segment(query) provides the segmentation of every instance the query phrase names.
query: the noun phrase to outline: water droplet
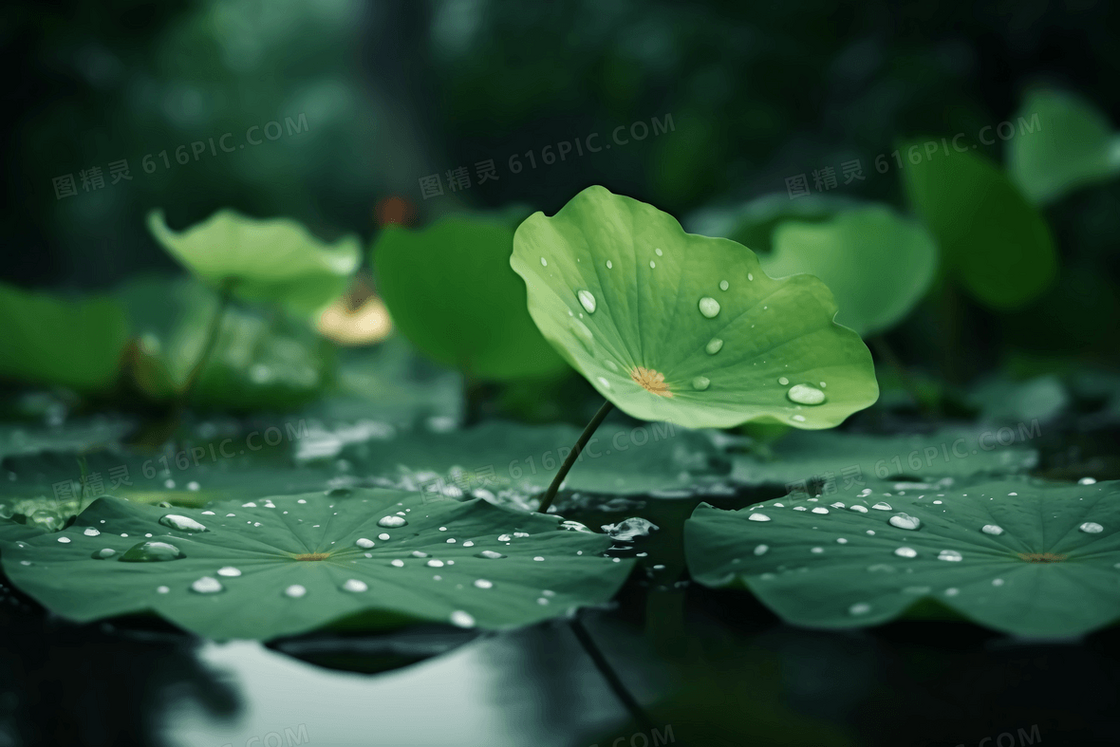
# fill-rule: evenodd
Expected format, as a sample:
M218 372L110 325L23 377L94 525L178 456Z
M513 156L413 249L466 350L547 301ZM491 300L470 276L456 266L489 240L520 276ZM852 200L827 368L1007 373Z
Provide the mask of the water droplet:
M217 572L218 576L229 577L238 577L242 575L242 572L237 568L230 566L220 568Z
M702 315L708 318L714 318L719 314L721 307L718 301L710 297L704 297L699 300L698 307Z
M596 309L596 299L588 290L580 290L577 294L578 300L586 311L590 314L594 313Z
M697 376L692 381L692 385L695 390L702 391L708 389L710 385L710 379L703 376Z
M887 503L885 502L878 502L873 504L871 508L878 510L890 511L894 509Z
M173 514L169 514L159 518L159 523L179 531L196 533L208 531L204 525L188 517Z
M1096 483L1098 481L1092 477L1085 477L1078 480L1078 485L1091 485Z
M992 586L996 587L1000 587L1004 584L1004 580L999 578L997 578L992 580Z
M811 513L820 514L828 514L829 512L827 508L821 507L815 507L811 509Z
M285 596L292 598L301 598L307 594L307 588L298 584L294 584L287 587L284 591Z
M400 559L395 559L391 561L391 565L395 567L404 567L404 561Z
M363 581L356 579L349 579L342 584L341 589L348 592L360 593L368 590L368 585Z
M805 416L798 414L793 414L790 419L797 422L805 422L806 420Z
M450 620L455 626L463 628L473 628L476 623L472 615L462 610L456 610L450 614Z
M476 554L476 557L480 557L490 559L497 559L504 558L507 556L502 553L491 550L484 550Z
M375 543L371 540L367 538L360 538L354 543L359 547L365 549L369 549L374 547Z
M541 257L540 260L542 266L547 266L547 260L543 257Z
M203 577L191 583L190 587L191 591L202 594L208 594L221 592L224 588L218 579L211 577Z
M764 554L769 550L768 546L764 544L760 544L754 548L753 552L755 556L760 556Z
M663 256L663 251L659 248L655 248L655 253L658 257Z
M442 567L445 565L444 561L436 559L431 559L426 562L426 566L435 568Z
M611 389L611 384L606 378L602 377L597 377L598 383L606 389Z
M871 611L871 605L864 603L857 603L850 606L848 611L850 615L857 616L866 614Z
M787 393L787 397L793 402L804 405L818 405L824 402L826 398L824 392L812 386L803 384L799 384L790 388Z
M577 319L571 318L569 321L569 327L573 334L585 347L590 352L594 352L593 348L594 344L594 336L590 329Z
M900 513L890 517L889 522L892 526L906 530L916 530L920 527L921 523L920 519L905 513Z
M604 361L604 363L608 369L609 369L613 372L618 372L619 368L617 364L613 361L608 359Z
M511 541L512 537L510 534L500 534L497 539L501 542L507 542Z
M748 279L749 281L753 281L754 277L752 273L748 273Z
M389 540L391 538L389 534L387 533L382 533L378 535L378 539L385 541Z
M727 291L729 288L729 282L726 280L722 280L719 284L720 289L723 291Z
M868 513L867 507L860 505L852 505L849 510L856 511L862 513Z
M900 547L894 550L894 554L897 556L907 558L913 558L917 556L917 551L912 548L908 547Z
M1104 530L1101 524L1093 522L1085 522L1079 526L1080 531L1092 534L1100 533Z
M613 264L612 264L611 260L607 260L606 263L606 267L608 270L613 268Z
M378 520L377 524L382 527L391 528L399 528L404 526L407 524L407 520L402 517L394 515L387 515Z
M955 596L959 594L959 589L950 587L945 590L944 594L947 596Z
M87 528L82 532L86 536L91 536L91 537L100 535L100 531L96 529L92 528Z
M656 265L654 261L652 259L649 263L650 268L653 269L657 266Z
M753 512L749 514L748 519L752 521L758 521L762 522L771 520L769 516L757 512Z
M107 559L112 557L116 554L116 550L109 548L104 549L100 550L93 553L92 556L95 559Z
M478 579L473 582L474 586L481 589L489 589L493 587L493 583L491 581L484 579Z
M820 554L824 552L823 548L821 547L813 547L815 548L811 548L810 552L814 554Z
M717 354L723 348L723 340L719 338L712 338L707 344L705 348L706 352L711 355Z
M778 379L778 383L783 386L785 386L789 384L789 379L785 377L781 377Z
M937 560L951 561L953 562L962 560L962 556L959 552L951 550L942 550L939 554Z
M1005 531L997 525L989 524L981 527L981 531L984 533L997 536L1002 534Z
M542 556L534 556L533 560L537 562L542 562L546 559Z
M160 594L166 594L170 592L170 588L167 586L160 586L155 590Z
M133 546L122 555L121 560L127 562L159 562L176 560L185 557L179 548L167 542L155 541L146 541Z
M71 543L72 540L68 537L60 537L56 540L60 543L67 544Z

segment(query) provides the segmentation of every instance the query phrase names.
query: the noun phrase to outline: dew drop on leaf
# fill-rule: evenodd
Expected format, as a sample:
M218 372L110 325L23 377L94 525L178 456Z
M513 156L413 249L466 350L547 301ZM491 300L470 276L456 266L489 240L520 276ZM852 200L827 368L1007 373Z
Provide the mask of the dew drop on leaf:
M92 554L92 558L97 559L107 559L112 557L116 554L116 550L110 548L107 548L97 551Z
M91 536L91 537L100 535L100 531L96 529L92 528L87 528L82 532L86 536Z
M493 582L485 579L478 579L473 582L474 586L480 589L489 589L493 587Z
M173 514L169 514L159 518L159 523L169 527L180 531L196 533L208 531L204 525L188 517Z
M692 385L695 390L700 391L708 389L710 385L710 379L703 376L697 376L692 381Z
M720 289L723 291L727 291L729 287L729 282L726 280L722 280L719 284Z
M1093 534L1101 533L1104 527L1100 524L1095 522L1085 522L1079 526L1079 530L1086 533Z
M218 576L229 577L238 577L242 575L242 572L237 568L230 566L220 568L217 572Z
M778 379L778 383L783 386L785 386L789 384L789 379L785 377L781 377Z
M202 594L208 594L221 592L224 587L216 578L206 576L199 579L191 583L190 587L191 591Z
M889 518L889 522L892 526L906 530L916 530L920 527L921 523L920 519L905 513L900 513Z
M541 257L540 260L542 266L547 266L547 260L543 257Z
M871 611L871 606L866 603L857 603L850 606L848 611L850 615L857 616L866 614Z
M613 268L613 264L612 264L611 260L607 260L606 263L606 267L608 270Z
M584 345L588 352L594 354L594 336L590 329L577 319L573 317L569 321L569 326L574 336Z
M893 510L889 504L885 502L878 502L872 505L872 509L888 511Z
M699 300L698 307L702 315L708 318L714 318L719 314L721 307L718 301L710 297L704 297Z
M359 547L365 549L369 549L374 547L375 543L371 540L367 538L360 538L354 543Z
M387 515L378 520L377 524L382 527L393 528L399 528L405 526L408 522L402 517L394 515Z
M894 554L897 556L907 558L912 558L916 557L917 551L912 548L908 547L899 547L894 550Z
M754 555L759 556L763 555L769 550L768 546L764 544L760 544L755 547L753 551Z
M748 519L752 521L756 521L763 522L771 520L769 516L757 512L753 512L749 514Z
M68 537L59 537L57 541L60 543L67 544L71 543L72 540Z
M307 594L307 588L298 584L294 584L287 587L284 591L285 595L291 598L301 598Z
M815 514L828 514L829 512L827 508L817 506L811 509L811 512Z
M986 534L997 536L1002 534L1005 531L997 525L989 524L981 527L981 531Z
M787 397L793 402L804 405L818 405L823 403L826 398L824 392L812 386L803 384L799 384L790 388L787 393Z
M706 352L711 355L717 354L723 348L723 340L719 338L712 338L707 344L705 348Z
M953 561L953 562L962 560L962 554L953 550L942 550L938 556L938 560Z
M596 299L588 290L580 290L577 294L578 300L583 307L589 314L593 314L597 308Z
M122 555L121 561L128 562L160 562L177 560L185 557L179 548L169 543L160 541L147 541L134 545Z
M356 579L349 579L343 583L341 587L344 591L356 593L364 592L368 590L368 585L363 581Z
M476 623L472 615L462 610L456 610L450 614L450 621L456 626L462 628L473 628Z

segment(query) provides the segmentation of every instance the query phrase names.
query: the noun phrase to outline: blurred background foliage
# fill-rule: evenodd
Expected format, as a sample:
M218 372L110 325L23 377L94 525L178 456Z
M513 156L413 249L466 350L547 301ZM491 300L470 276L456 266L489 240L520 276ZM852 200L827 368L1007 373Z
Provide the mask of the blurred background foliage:
M753 6L726 2L642 3L625 0L528 5L507 0L408 2L209 0L151 5L119 0L109 5L9 3L1 29L11 115L4 120L6 252L0 280L28 289L85 295L116 293L137 273L181 273L145 230L145 215L162 208L172 226L194 225L224 207L256 217L293 217L326 242L357 233L368 246L389 222L423 227L449 212L501 210L515 203L552 213L581 188L596 183L654 204L685 220L736 210L770 194L782 213L814 213L810 201L828 198L818 217L833 215L839 203L888 205L900 214L924 218L941 244L945 228L912 202L918 171L906 161L906 145L962 135L976 157L1052 237L1055 270L1039 269L1031 292L994 300L948 270L958 250L942 245L940 269L917 305L883 340L904 365L959 386L1001 369L1012 379L1116 364L1120 306L1115 290L1120 257L1113 249L1120 224L1115 127L1120 120L1114 6L1100 1L993 3L964 11L927 3L806 3ZM617 126L672 121L672 130L547 164L542 149L597 134L602 145ZM988 257L985 282L999 287L1004 266L1010 283L1029 261L1014 242ZM532 383L514 382L497 396L527 417L548 416ZM992 135L997 124L1045 115L1041 130L1004 139ZM788 198L787 179L806 174L809 197ZM444 194L425 199L420 179L440 174ZM475 165L493 158L498 178L479 183ZM463 166L471 186L452 191L447 172ZM72 174L77 194L59 198L55 179ZM856 160L865 178L846 183L840 165ZM110 164L126 159L131 179L112 182ZM815 185L814 172L835 169L836 187ZM788 214L757 231L756 250ZM378 290L363 284L349 311ZM100 167L105 186L82 180ZM1072 174L1046 168L1053 162L1071 164Z

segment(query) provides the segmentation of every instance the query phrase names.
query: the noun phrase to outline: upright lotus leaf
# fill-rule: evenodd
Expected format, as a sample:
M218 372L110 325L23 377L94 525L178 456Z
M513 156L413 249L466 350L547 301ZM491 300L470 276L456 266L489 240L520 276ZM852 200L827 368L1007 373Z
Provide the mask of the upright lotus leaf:
M830 290L818 279L805 274L778 281L764 274L754 253L731 240L687 234L673 217L651 206L595 186L582 191L551 219L537 212L518 227L511 264L527 283L530 314L547 339L603 396L637 419L670 421L686 427L732 427L748 421L777 422L812 429L832 427L876 400L878 393L871 356L856 333L833 322L837 309Z
M127 319L122 308L113 299L96 297L72 301L41 293L30 292L0 283L0 378L36 385L65 387L84 393L105 390L114 382L128 335Z
M606 535L563 529L559 517L511 511L477 500L464 502L387 490L338 491L215 503L205 510L156 508L109 497L99 499L62 532L12 542L0 540L0 561L11 582L57 614L79 622L137 613L154 613L187 630L215 638L271 639L333 625L379 630L424 620L471 628L502 629L537 623L581 606L606 603L626 579L633 563L601 556L612 542Z
M879 624L938 603L981 625L1010 633L1033 636L1072 636L1088 633L1120 619L1120 482L1068 487L1042 487L1023 482L991 482L957 490L871 491L817 498L791 496L731 512L701 504L684 526L686 558L694 580L713 587L745 587L789 623L813 627L842 628Z
M515 220L527 212L521 208L511 208L509 213L498 216L449 216L420 231L396 226L386 227L372 249L380 292L398 329L424 353L440 363L458 368L472 377L499 380L555 374L567 369L541 335L525 310L525 289L507 263L513 244Z
M902 172L910 204L924 220L936 239L946 266L956 272L968 291L985 304L998 309L1014 309L1034 300L1048 288L1056 275L1057 262L1052 236L1042 216L1017 187L991 162L973 153L952 151L935 155L904 167Z
M927 291L935 275L938 261L937 247L927 230L920 224L900 216L886 206L871 206L839 213L830 219L811 223L789 220L774 229L772 254L760 257L764 271L773 278L803 273L814 275L822 280L834 294L840 310L835 320L865 336L889 329L902 320Z
M343 293L360 262L360 245L357 237L348 236L330 245L311 235L300 223L287 219L253 219L227 209L219 211L205 221L178 233L167 227L162 210L156 210L149 214L148 226L156 240L183 265L209 285L218 288L231 281L234 294L247 300L279 303L296 314L309 314L319 310Z
M1120 135L1116 134L1107 118L1087 101L1069 92L1042 89L1032 92L1026 99L1016 119L1020 129L1008 142L1007 165L1012 179L1033 202L1044 204L1056 200L1075 188L1110 178L1120 172Z
M740 205L736 205L703 209L687 217L684 224L690 232L711 236L721 236L740 243L760 255L768 254L772 250L774 231L785 222L815 223L828 220L843 212L860 208L867 204L852 199L828 195L805 195L792 200L787 193L776 193L762 196Z

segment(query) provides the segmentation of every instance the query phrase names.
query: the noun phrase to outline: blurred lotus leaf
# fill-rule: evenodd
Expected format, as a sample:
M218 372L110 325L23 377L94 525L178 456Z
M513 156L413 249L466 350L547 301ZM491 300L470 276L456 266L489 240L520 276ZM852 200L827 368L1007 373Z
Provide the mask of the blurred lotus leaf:
M386 227L372 249L379 290L396 327L425 354L440 363L456 367L470 376L484 379L503 380L560 373L565 365L539 333L525 309L525 289L508 264L514 236L513 225L525 212L519 208L515 208L496 216L449 216L422 230L411 230L396 226Z
M207 220L178 233L167 228L162 210L149 213L148 226L156 240L173 256L199 278L216 289L231 281L234 295L249 301L277 302L296 314L309 314L319 310L343 293L360 262L360 244L356 237L348 236L333 244L318 240L297 222L287 219L254 220L228 209L217 212Z

